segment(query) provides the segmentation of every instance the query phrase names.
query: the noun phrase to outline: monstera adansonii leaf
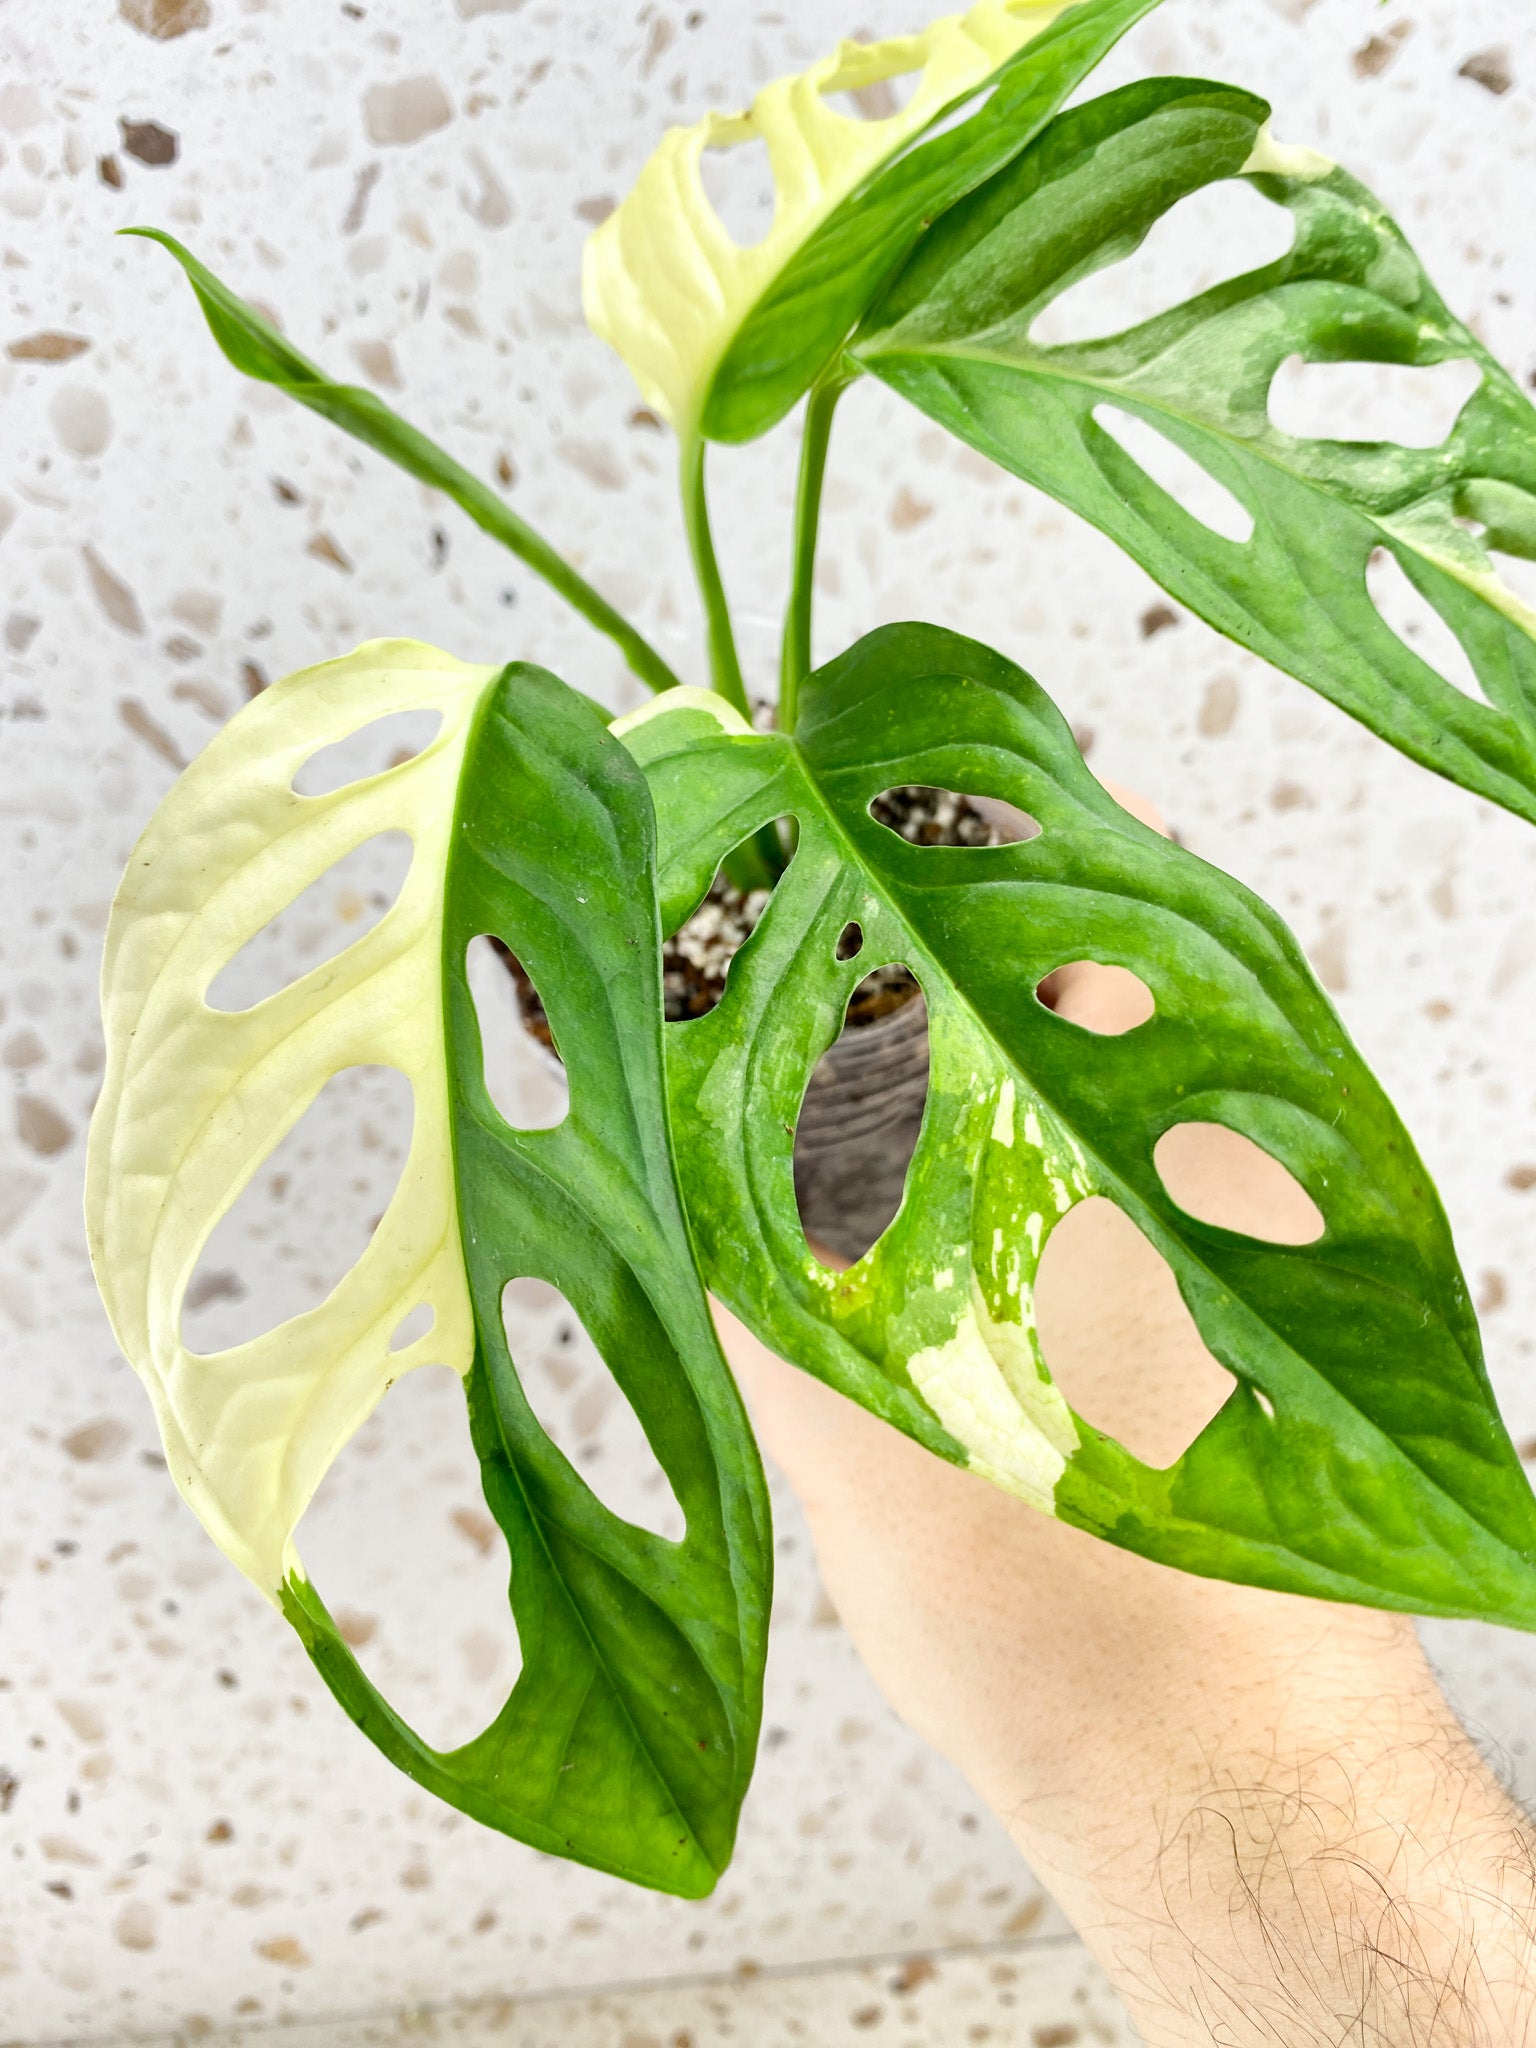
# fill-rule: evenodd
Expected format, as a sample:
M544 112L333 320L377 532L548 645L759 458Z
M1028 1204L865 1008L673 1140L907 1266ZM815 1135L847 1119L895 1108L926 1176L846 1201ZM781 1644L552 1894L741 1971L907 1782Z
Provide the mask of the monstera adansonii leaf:
M1536 614L1498 575L1490 551L1536 557L1536 413L1514 381L1440 299L1409 244L1372 194L1323 158L1270 141L1265 103L1233 87L1158 78L1061 114L1022 155L935 222L854 341L854 359L974 447L1100 526L1192 612L1319 691L1419 763L1536 822ZM1061 347L1031 341L1035 319L1074 281L1130 253L1177 201L1214 181L1240 177L1295 218L1291 253L1110 339ZM1272 425L1267 401L1277 369L1293 355L1314 363L1357 361L1424 367L1469 358L1482 379L1440 447L1293 438ZM1215 532L1159 486L1104 424L1104 407L1147 422L1223 485L1253 522L1246 541ZM1488 702L1463 694L1387 626L1367 590L1374 550L1386 549L1463 645Z
M667 1062L687 1206L711 1287L764 1342L936 1450L1067 1521L1170 1566L1298 1592L1536 1628L1536 1505L1493 1403L1463 1278L1430 1176L1280 919L1238 884L1125 815L1084 767L1065 723L1033 681L999 655L938 628L883 628L809 680L795 737L756 734L702 692L670 693L617 727L647 772L657 810L664 929L698 902L726 850L770 819L794 818L797 847L714 1012L667 1028ZM1150 1469L1072 1410L1050 1379L1035 1333L1033 1286L1044 1245L1063 1214L1092 1195L1117 1203L1169 1263L1208 1348L1238 1380L1226 1404L1168 1470ZM793 1134L811 1069L839 1032L852 987L873 967L907 963L928 1004L930 1096L899 1215L863 1260L839 1275L813 1257L799 1223L792 1177ZM1228 1125L1282 1161L1323 1213L1325 1234L1307 1245L1267 1243L1195 1220L1171 1199L1152 1156L1162 1134L1188 1122ZM1005 800L1041 826L1028 842L985 848L914 847L870 815L873 798L912 783ZM1086 958L1130 970L1151 988L1156 1014L1121 1037L1095 1035L1050 1010L1036 992L1054 969ZM840 940L851 923L863 934L853 958Z
M1154 0L977 0L964 13L942 17L918 32L872 43L845 41L803 73L770 82L742 114L711 113L690 127L669 130L624 201L588 238L582 292L588 322L626 361L647 400L683 433L738 443L768 431L810 387L932 219L1020 152ZM762 143L775 183L772 219L762 237L745 246L732 235L706 192L700 168L704 151ZM889 106L870 119L837 106L836 95L875 95L885 88ZM898 107L889 80L912 77L911 95ZM972 108L958 126L935 127Z
M771 1562L767 1500L754 1442L711 1325L677 1193L663 1079L653 816L643 777L592 704L537 667L474 668L412 643L380 642L274 685L233 720L175 785L138 844L112 912L103 971L108 1070L91 1137L87 1211L94 1266L120 1343L152 1393L172 1475L217 1542L289 1619L344 1709L395 1763L444 1800L527 1843L687 1897L707 1893L728 1860L757 1738ZM522 1670L492 1725L452 1754L433 1751L381 1699L339 1635L294 1549L294 1527L337 1453L402 1371L435 1361L463 1375L487 1504L507 1537ZM236 1348L195 1356L181 1338L182 1298L209 1233L334 1073L358 1063L394 1066L412 1083L415 1125L401 1180L361 1259L319 1306ZM521 1389L501 1318L504 1285L525 1275L563 1290L633 1406L687 1519L676 1544L609 1512L541 1429ZM247 1010L221 1013L204 999L218 971L318 876L374 834L408 832L413 864L394 906L353 945ZM551 1130L511 1130L488 1098L465 951L483 933L512 948L542 992L570 1083L569 1113ZM437 736L414 759L320 797L296 794L293 778L313 755L389 712L436 712ZM422 1303L434 1312L430 1332L392 1351L391 1338Z

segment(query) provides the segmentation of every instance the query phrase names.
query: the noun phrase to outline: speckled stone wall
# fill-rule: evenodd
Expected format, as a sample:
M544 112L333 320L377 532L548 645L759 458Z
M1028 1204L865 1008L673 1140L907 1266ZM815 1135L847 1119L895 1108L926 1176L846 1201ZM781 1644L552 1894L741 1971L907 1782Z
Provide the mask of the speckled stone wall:
M915 26L921 0L624 0L6 0L0 23L0 1459L0 2040L170 2036L359 2014L272 2038L301 2048L397 2039L396 2014L468 2000L557 1999L420 2025L439 2039L627 2044L852 2038L880 2025L912 2042L1128 2040L998 1827L884 1708L835 1624L792 1501L777 1499L780 1574L764 1753L736 1865L708 1905L662 1901L530 1855L424 1798L351 1734L281 1622L214 1552L168 1482L147 1407L95 1304L79 1227L82 1139L102 1061L93 990L108 898L135 835L179 766L265 680L380 632L420 636L473 660L536 657L620 708L638 695L612 655L449 507L222 363L168 257L111 230L150 221L175 231L337 373L370 383L514 498L694 674L700 664L665 438L578 314L579 248L668 122L739 100L840 33ZM1401 761L1329 707L1181 615L1105 542L872 390L856 391L838 427L816 633L825 653L879 621L919 614L988 638L1041 675L1089 743L1093 766L1154 796L1198 852L1243 876L1290 917L1437 1171L1484 1314L1493 1374L1517 1439L1535 1441L1536 835ZM1528 252L1536 141L1536 37L1518 0L1170 0L1114 61L1107 83L1143 70L1213 72L1265 90L1284 138L1316 143L1371 182L1409 228L1451 301L1523 379L1536 368L1536 277ZM344 1457L300 1533L306 1557L365 1659L431 1737L466 1735L501 1697L514 1664L500 1538L483 1514L455 1387L431 1371L401 1383ZM359 1073L332 1088L209 1247L189 1324L208 1347L321 1296L360 1248L401 1160L409 1113L385 1075ZM557 1302L530 1290L517 1336L540 1402L596 1483L655 1506L621 1405ZM716 465L722 548L764 682L786 563L793 429ZM1532 1793L1536 1651L1497 1631L1437 1626L1431 1640L1467 1710ZM1252 259L1266 229L1223 194L1098 299L1132 316ZM289 969L340 945L390 899L387 846L286 919L271 964ZM1426 429L1444 395L1366 382L1348 400ZM665 1986L633 2000L557 2001L637 1981ZM534 1108L549 1081L527 1066L507 1081ZM1303 420L1319 397L1301 380L1281 394Z

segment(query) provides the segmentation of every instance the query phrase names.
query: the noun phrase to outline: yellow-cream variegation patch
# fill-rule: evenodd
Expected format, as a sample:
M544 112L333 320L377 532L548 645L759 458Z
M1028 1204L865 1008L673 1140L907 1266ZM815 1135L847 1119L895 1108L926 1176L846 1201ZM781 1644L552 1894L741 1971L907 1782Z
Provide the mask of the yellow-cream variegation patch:
M803 73L769 83L741 115L710 114L690 127L669 130L622 204L588 239L582 290L587 323L623 357L646 399L684 434L691 430L726 348L761 295L832 210L881 165L1065 11L1071 0L980 0L965 13L936 21L917 34L865 45L846 41ZM703 151L755 141L766 144L775 186L773 221L760 243L744 248L730 236L705 192L700 167ZM884 118L865 120L839 112L828 96L918 71L922 74L906 106Z
M89 1138L87 1220L95 1272L121 1347L150 1390L174 1480L219 1545L270 1598L299 1566L292 1532L336 1454L403 1370L431 1361L468 1371L474 1336L458 1233L449 1114L441 961L444 885L457 786L478 699L498 670L468 665L413 642L378 642L274 684L227 726L175 784L140 839L112 910L102 971L107 1073ZM204 1357L181 1341L182 1302L203 1244L258 1169L334 1074L356 1064L388 1064L405 1074L414 1092L413 1138L398 1187L364 1254L321 1305L240 1346ZM412 839L412 867L396 902L376 926L342 952L244 1012L216 1012L205 1000L210 983L251 938L338 860L376 834L402 828ZM435 739L410 761L321 797L295 794L293 777L318 750L388 713L421 709L441 714ZM419 1303L435 1311L430 1333L392 1354L390 1337Z

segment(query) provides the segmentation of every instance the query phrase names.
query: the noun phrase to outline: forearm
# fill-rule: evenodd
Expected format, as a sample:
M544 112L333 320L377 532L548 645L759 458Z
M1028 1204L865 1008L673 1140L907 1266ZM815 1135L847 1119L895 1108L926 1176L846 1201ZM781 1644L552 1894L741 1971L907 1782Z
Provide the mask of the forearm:
M1189 1578L1126 1555L1004 1498L985 1482L948 1467L761 1348L731 1317L721 1320L772 1452L796 1475L830 1592L873 1673L908 1722L965 1771L1101 1962L1152 2048L1536 2048L1536 1836L1456 1723L1405 1619Z
M1051 1705L1020 1723L993 1693L994 1741L971 1725L965 1749L1024 1852L1100 1956L1153 2048L1391 2044L1391 2048L1536 2048L1536 1838L1453 1717L1407 1619L1170 1574L1055 1524L1017 1530L996 1522L1029 1568L1011 1570L1019 1672ZM1057 1267L1038 1304L1047 1347L1085 1411L1145 1440L1154 1463L1171 1459L1224 1391L1168 1276L1124 1219L1104 1209ZM1215 1140L1212 1164L1235 1184L1247 1169ZM1067 1640L1073 1627L1096 1638L1089 1651ZM1023 1731L1071 1730L1065 1743Z
M1405 1618L1190 1577L1149 1563L1030 1509L937 1459L764 1349L724 1314L725 1346L750 1396L763 1440L804 1500L828 1589L873 1675L909 1724L960 1765L1096 1953L1153 2048L1536 2048L1536 1838L1455 1721ZM1170 1273L1132 1223L1106 1202L1089 1202L1052 1244L1035 1298L1042 1349L1072 1406L1156 1466L1171 1464L1228 1395L1232 1378L1207 1354ZM1190 1184L1256 1234L1295 1241L1309 1232L1290 1179L1232 1133L1209 1127L1183 1165ZM1058 976L1058 1009L1101 1031L1126 1027L1124 986L1095 968Z
M991 1795L1025 1852L1099 1955L1153 2048L1357 2043L1406 2048L1520 2048L1536 2043L1536 1832L1503 1791L1453 1715L1405 1618L1291 1599L1162 1573L1054 1527L1045 1534L1049 1585L1092 1595L1083 1622L1107 1632L1103 1658L1063 1657L1050 1676L1070 1725L1096 1730L1086 1769L1058 1757L993 1756L1002 1773ZM1164 1464L1187 1442L1229 1383L1207 1356L1166 1272L1123 1218L1104 1211L1061 1261L1039 1301L1042 1338L1086 1411L1143 1438L1150 1461ZM1295 1196L1253 1153L1214 1129L1188 1163L1208 1200L1242 1201L1275 1236L1286 1228ZM1035 1624L1054 1605L1068 1604L1037 1581L1028 1599ZM1088 978L1069 1002L1114 1001Z
M1193 1705L1149 1725L1146 1736L1096 1747L1091 1779L1054 1767L984 1787L1026 1856L1101 1960L1151 2048L1304 2048L1345 2043L1414 2048L1517 2048L1536 2042L1536 1839L1451 1716L1427 1671L1407 1673L1417 1651L1404 1638L1381 1649L1402 1690L1384 1698L1378 1678L1349 1672L1329 1648L1276 1715L1272 1675L1266 1668L1245 1703L1240 1680L1212 1681L1230 1709L1219 1729Z

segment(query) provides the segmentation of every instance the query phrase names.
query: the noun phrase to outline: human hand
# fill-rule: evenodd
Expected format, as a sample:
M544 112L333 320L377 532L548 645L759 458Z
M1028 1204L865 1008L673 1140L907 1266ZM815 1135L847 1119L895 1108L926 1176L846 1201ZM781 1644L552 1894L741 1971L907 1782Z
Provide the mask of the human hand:
M1438 1688L1407 1618L1194 1578L1155 1565L1042 1515L928 1453L814 1379L775 1358L722 1309L720 1331L767 1450L802 1498L830 1596L876 1680L908 1725L960 1765L1100 1959L1151 2048L1323 2044L1536 2044L1536 1836L1478 1755ZM1220 1403L1232 1382L1205 1350L1168 1270L1122 1212L1101 1200L1082 1205L1042 1272L1037 1307L1043 1350L1073 1406L1155 1464L1172 1463ZM1263 1235L1292 1234L1304 1195L1247 1143L1210 1126L1185 1153L1184 1170ZM1077 1021L1115 1029L1141 991L1114 971L1081 966L1059 977L1056 1007Z

